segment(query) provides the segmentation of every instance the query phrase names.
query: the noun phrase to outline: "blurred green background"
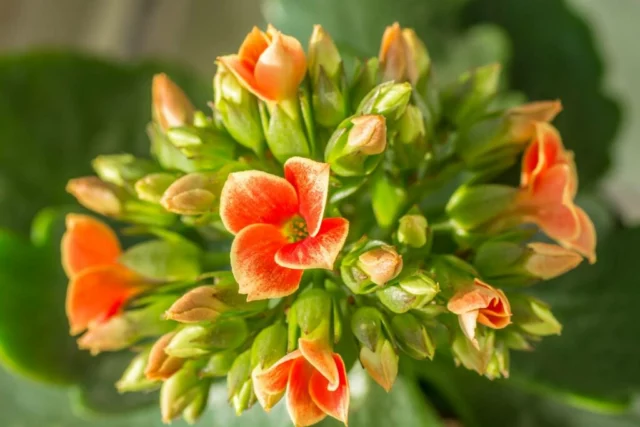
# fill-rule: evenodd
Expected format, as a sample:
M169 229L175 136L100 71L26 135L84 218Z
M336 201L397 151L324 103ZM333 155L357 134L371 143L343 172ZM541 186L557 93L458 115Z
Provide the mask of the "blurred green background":
M376 55L383 29L395 20L418 31L433 55L438 79L443 82L469 67L497 61L505 64L505 86L532 100L562 98L565 109L556 122L578 161L582 191L579 201L595 220L599 234L598 262L542 286L536 292L549 302L565 327L562 337L547 338L534 353L518 354L512 362L512 379L490 382L453 366L443 358L403 367L404 374L389 397L354 373L351 426L386 426L627 427L640 425L640 329L636 320L640 297L636 260L640 252L640 171L635 162L640 159L640 61L636 24L640 12L638 0L29 0L0 0L0 283L0 380L0 423L1 427L64 426L160 426L156 395L118 396L112 386L130 357L126 353L91 358L77 350L68 335L63 309L66 281L59 266L58 246L64 213L73 208L73 200L63 190L67 178L90 173L89 160L101 153L130 152L144 156L148 150L144 127L149 117L150 79L154 72L166 71L182 85L200 108L210 99L215 55L233 52L251 27L269 22L307 42L313 23L321 23L350 56ZM236 420L224 400L224 386L215 386L209 409L199 426L290 426L282 404L267 419L258 407Z

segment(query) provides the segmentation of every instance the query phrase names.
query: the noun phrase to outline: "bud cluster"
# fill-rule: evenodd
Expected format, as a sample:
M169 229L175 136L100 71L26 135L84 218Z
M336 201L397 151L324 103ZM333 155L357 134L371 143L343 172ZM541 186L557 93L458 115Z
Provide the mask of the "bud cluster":
M561 326L547 304L522 292L522 288L569 272L585 259L595 262L595 230L587 214L574 203L577 188L576 165L550 121L562 110L559 101L544 101L506 108L495 102L501 69L495 64L471 70L444 87L435 81L428 51L414 31L393 24L383 34L379 57L360 62L352 74L346 71L340 51L322 27L315 25L306 55L299 41L269 26L265 32L254 27L235 54L218 57L211 117L193 105L185 93L163 73L152 82L151 160L124 154L102 154L91 163L97 175L72 179L66 188L84 207L113 221L134 225L126 231L151 238L124 249L110 226L88 215L70 214L62 244L62 262L69 279L67 314L79 346L95 353L131 348L137 353L116 386L121 393L159 389L162 419L167 423L178 417L194 423L206 408L212 381L226 377L229 401L239 415L256 403L268 411L285 396L293 425L312 425L329 416L347 424L349 409L349 368L337 350L344 339L357 344L359 362L374 381L389 392L397 379L401 357L428 363L440 349L461 365L490 378L509 377L509 351L528 350L543 336L560 334ZM514 187L495 178L522 159L520 186ZM556 243L537 241L536 227Z

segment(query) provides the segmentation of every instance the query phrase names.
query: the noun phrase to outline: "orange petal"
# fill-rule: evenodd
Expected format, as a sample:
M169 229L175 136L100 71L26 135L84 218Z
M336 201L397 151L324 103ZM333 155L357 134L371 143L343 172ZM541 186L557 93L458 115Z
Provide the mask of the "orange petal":
M299 204L299 212L306 222L308 232L311 236L315 236L319 231L321 222L323 217L327 199L329 185L330 167L329 163L323 163L300 157L292 157L285 162L284 169L285 177L294 187L298 196Z
M245 38L239 50L238 55L239 59L247 64L251 69L254 68L261 54L266 50L269 45L269 40L264 32L263 32L258 28L254 26L251 32Z
M475 335L478 321L479 311L477 310L473 310L458 315L459 324L464 334L471 342L477 349L479 345L475 337Z
M588 259L591 264L596 263L596 254L595 252L597 239L595 227L593 223L589 217L581 208L576 206L575 209L575 213L577 216L580 228L579 236L574 239L562 243L567 247L574 250Z
M569 198L569 189L571 177L570 169L568 165L556 165L547 170L539 175L532 185L531 192L532 202L538 205L553 204L560 204Z
M274 258L277 251L288 242L275 226L264 224L255 224L244 228L236 237L233 242L230 255L232 272L239 285L239 292L247 295L247 301L288 296L297 290L303 274L303 270L294 270L277 265Z
M255 67L254 74L256 86L260 92L255 94L266 101L281 101L292 97L296 95L298 88L306 73L306 60L303 49L299 41L292 37L284 35L278 32L274 32L273 39L269 46L260 57Z
M407 67L406 58L407 60L407 49L400 25L396 22L391 26L387 27L383 35L379 54L379 58L384 74L383 80L393 80L397 82L404 80Z
M298 346L301 353L304 357L320 374L326 378L332 391L337 389L339 386L339 375L338 368L332 356L332 350L328 344L321 340L312 340L301 338L298 341Z
M346 424L348 419L349 403L350 398L349 389L349 385L345 365L340 355L333 354L333 358L339 374L339 385L335 390L331 390L330 385L326 378L317 371L313 373L309 382L309 394L316 405L325 413Z
M66 219L66 230L61 241L62 264L66 274L71 278L86 268L101 265L108 265L115 264L121 253L120 243L114 231L104 223L90 216L78 214L67 214Z
M292 269L300 270L305 269L321 268L331 270L338 255L343 247L348 234L349 222L343 218L329 218L322 221L318 234L314 237L309 236L301 241L287 244L279 249L275 256L275 260L278 265Z
M246 61L242 61L238 55L225 55L227 56L218 57L217 61L229 70L247 90L259 97L264 99L264 96L262 96L256 82L254 75L254 70L252 65Z
M70 281L67 292L66 309L70 324L71 334L76 334L84 330L95 322L101 322L118 313L124 304L132 297L144 291L146 285L141 277L127 268L117 265L91 267L84 270Z
M551 238L560 242L569 242L579 237L580 229L580 225L575 206L558 205L547 208L539 209L531 220L539 226L541 230Z
M224 225L231 233L235 234L251 224L264 224L281 225L297 213L298 205L298 200L295 189L288 181L283 178L260 171L244 171L230 174L222 189L220 203L220 215Z
M291 420L295 426L309 426L317 423L327 416L314 402L309 392L309 384L311 377L316 370L305 360L300 358L294 361L292 365L289 377L287 391L287 407Z
M536 137L526 151L523 159L521 177L521 186L528 186L533 179L547 169L555 165L568 163L568 153L565 149L558 131L551 125L547 123L539 122L536 125Z
M299 350L295 350L282 358L272 366L265 370L262 369L258 366L253 370L252 375L254 390L257 398L263 408L269 410L273 403L273 396L282 393L286 388L290 372L294 361L302 356Z

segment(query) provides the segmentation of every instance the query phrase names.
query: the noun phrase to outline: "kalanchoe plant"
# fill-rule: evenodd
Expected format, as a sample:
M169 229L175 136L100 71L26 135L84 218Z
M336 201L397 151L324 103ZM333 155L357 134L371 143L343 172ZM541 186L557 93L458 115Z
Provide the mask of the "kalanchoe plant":
M543 336L560 333L561 327L545 303L521 293L522 287L563 274L585 259L595 263L596 238L592 221L574 202L578 183L572 153L565 150L557 130L549 123L561 110L559 101L537 102L505 109L496 101L500 67L489 66L469 71L448 87L436 86L427 49L412 30L394 24L385 31L379 57L363 61L350 76L331 37L318 25L313 31L307 59L300 42L270 26L266 33L254 28L236 54L219 57L212 116L197 110L166 74L153 79L153 119L149 126L152 160L120 154L99 156L93 163L97 176L72 179L67 188L84 207L131 226L123 231L153 238L125 249L111 228L91 215L69 214L62 244L62 262L70 281L66 308L72 334L81 334L78 344L94 353L130 348L136 354L117 385L120 392L160 389L161 414L166 423L179 416L193 423L206 408L210 383L226 376L229 400L238 414L257 403L268 411L284 397L294 425L313 425L328 415L347 424L349 409L348 357L336 350L343 339L357 346L360 364L388 392L399 374L399 358L412 358L426 364L441 349L460 364L490 378L509 376L509 350L527 350ZM516 187L494 179L521 159L521 182ZM447 204L435 210L432 195L449 191ZM556 243L538 241L536 227Z

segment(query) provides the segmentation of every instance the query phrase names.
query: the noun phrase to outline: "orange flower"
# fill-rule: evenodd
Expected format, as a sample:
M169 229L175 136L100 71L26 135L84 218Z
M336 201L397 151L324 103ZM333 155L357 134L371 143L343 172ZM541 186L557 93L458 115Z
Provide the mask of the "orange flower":
M219 63L231 71L246 88L260 98L266 101L281 101L295 96L298 88L306 73L306 58L302 47L298 40L293 37L285 35L269 25L266 33L255 27L246 37L237 54L223 56L218 58Z
M285 178L258 171L245 171L230 174L223 188L220 201L220 216L227 230L236 235L231 248L231 265L234 276L239 285L239 292L247 295L247 301L285 296L297 291L304 270L317 268L332 269L335 260L343 246L348 233L348 221L343 218L333 218L323 219L329 184L329 165L298 157L292 157L284 164Z
M106 224L87 215L69 214L66 218L66 231L62 238L61 245L63 267L70 280L67 292L66 309L72 334L77 334L97 323L102 323L119 313L124 305L129 299L142 292L146 287L144 280L136 273L116 263L122 251L116 235Z
M287 408L294 425L299 426L309 426L317 423L329 415L346 424L348 416L349 404L349 385L345 365L340 355L332 352L329 348L311 341L299 339L299 349L288 354L266 370L256 367L252 374L254 390L258 400L265 410L269 410L282 396L286 389Z
M566 150L556 129L551 125L541 122L536 124L536 137L525 153L522 164L521 181L521 190L516 203L516 210L523 221L535 223L550 237L559 242L562 246L574 250L584 256L593 264L596 259L595 251L596 241L595 227L589 217L580 207L576 206L573 200L577 192L578 180L572 152Z
M475 279L472 285L459 290L449 301L447 305L448 310L458 315L459 322L462 330L471 342L478 348L478 344L475 335L477 323L487 326L494 329L502 329L511 323L511 311L509 302L502 291L494 288L478 279Z

